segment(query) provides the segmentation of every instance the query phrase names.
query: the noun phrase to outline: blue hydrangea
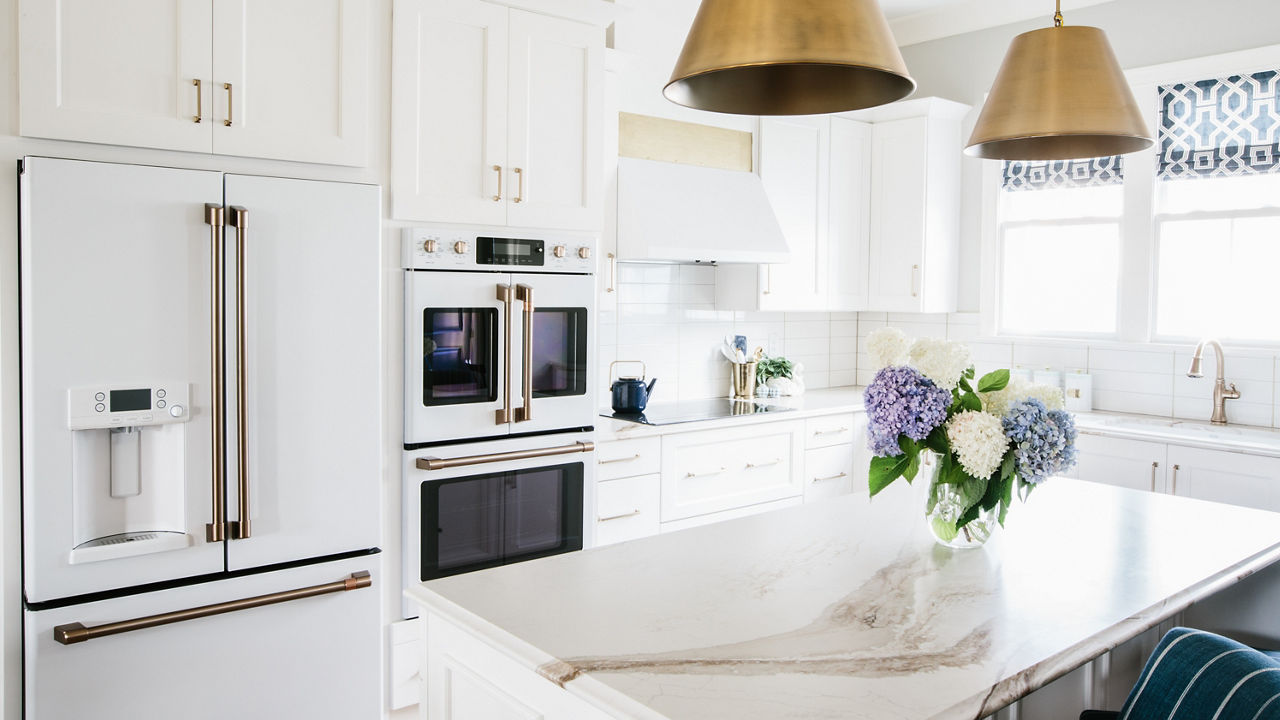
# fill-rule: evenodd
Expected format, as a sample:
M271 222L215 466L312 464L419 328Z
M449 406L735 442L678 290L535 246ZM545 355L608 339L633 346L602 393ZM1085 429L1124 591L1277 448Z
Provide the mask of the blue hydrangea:
M1040 399L1030 398L1012 404L1002 420L1004 432L1011 441L1014 449L1015 469L1019 476L1028 483L1037 484L1074 466L1076 459L1075 444L1077 433L1072 417L1063 410L1049 411Z
M953 397L950 392L938 386L915 369L904 366L890 366L880 370L865 391L865 404L869 422L869 447L875 455L883 457L902 455L898 442L900 434L915 440L922 440L945 421Z

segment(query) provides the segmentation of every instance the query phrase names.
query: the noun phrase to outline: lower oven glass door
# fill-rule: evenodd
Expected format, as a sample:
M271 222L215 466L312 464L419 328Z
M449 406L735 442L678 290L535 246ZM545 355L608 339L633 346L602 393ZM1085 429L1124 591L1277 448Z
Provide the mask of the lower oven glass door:
M581 461L550 466L479 474L443 480L423 481L421 488L421 581L583 549L583 510L584 466Z

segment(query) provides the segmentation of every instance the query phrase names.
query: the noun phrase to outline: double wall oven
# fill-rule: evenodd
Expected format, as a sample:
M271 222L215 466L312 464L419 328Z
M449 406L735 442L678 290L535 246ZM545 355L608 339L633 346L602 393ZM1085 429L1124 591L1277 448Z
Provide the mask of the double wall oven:
M485 233L416 227L404 231L405 325L404 583L413 583L589 547L586 513L593 506L594 338L594 238L586 235ZM406 617L417 612L406 606Z

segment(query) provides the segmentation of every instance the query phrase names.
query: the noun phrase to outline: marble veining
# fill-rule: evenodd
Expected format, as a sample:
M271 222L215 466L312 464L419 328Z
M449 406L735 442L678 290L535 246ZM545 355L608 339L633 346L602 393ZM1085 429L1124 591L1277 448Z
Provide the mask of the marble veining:
M873 500L857 495L624 544L435 581L409 591L427 610L484 634L545 678L620 717L639 704L666 718L980 718L1145 630L1191 603L1280 558L1280 515L1057 478L1010 513L1009 526L980 551L954 551L935 546L924 524L919 487L895 486Z

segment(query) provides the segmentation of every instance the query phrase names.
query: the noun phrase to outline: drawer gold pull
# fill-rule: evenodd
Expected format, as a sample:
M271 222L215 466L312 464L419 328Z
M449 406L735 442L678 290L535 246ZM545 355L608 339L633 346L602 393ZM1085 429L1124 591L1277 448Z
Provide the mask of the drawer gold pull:
M752 463L748 462L745 466L746 469L752 469L768 467L777 465L782 462L782 458L776 458L771 461L760 463Z
M845 427L841 427L837 429L827 430L819 430L814 432L814 436L819 436L833 434L841 434L849 432L849 428Z
M835 480L846 477L848 473L841 472L836 475L829 476L825 477L817 477L813 478L811 482L815 483L828 481Z
M625 457L608 460L599 460L598 464L602 465L634 461L640 459L641 455L638 453L630 457Z
M717 475L725 472L728 468L722 467L719 469L707 472L697 473L690 472L685 475L686 479L700 477Z
M636 509L626 513L610 516L597 518L597 522L604 522L636 516L640 514L642 510Z

